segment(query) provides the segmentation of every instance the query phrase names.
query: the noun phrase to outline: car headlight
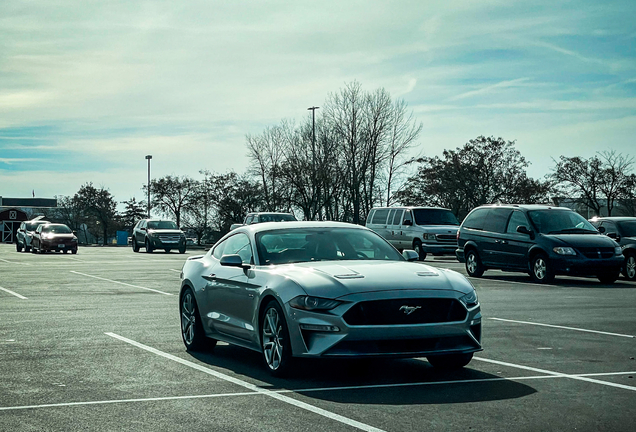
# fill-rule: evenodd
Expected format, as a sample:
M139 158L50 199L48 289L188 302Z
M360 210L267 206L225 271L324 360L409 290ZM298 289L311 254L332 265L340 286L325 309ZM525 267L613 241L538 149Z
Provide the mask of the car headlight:
M469 308L476 306L478 302L477 292L474 289L473 291L461 297L460 298L459 300L463 303Z
M614 251L615 255L621 255L622 253L623 248L619 246L617 248L616 246Z
M42 234L42 238L45 239L51 239L53 238L53 234Z
M308 310L329 310L334 308L343 302L335 300L316 297L308 296L298 296L293 299L289 302L290 306L297 309Z
M424 234L423 235L423 239L426 240L436 240L436 235L431 233L426 233Z
M560 255L576 255L576 253L573 248L569 247L554 247L553 250L556 253Z

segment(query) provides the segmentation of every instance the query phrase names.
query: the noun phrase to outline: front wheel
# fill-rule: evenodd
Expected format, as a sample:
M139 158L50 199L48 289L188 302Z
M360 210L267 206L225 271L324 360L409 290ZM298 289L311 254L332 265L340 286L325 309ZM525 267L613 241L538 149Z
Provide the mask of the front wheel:
M548 258L545 254L542 253L537 255L532 259L531 264L531 276L535 282L540 283L548 283L553 281L555 276Z
M180 254L184 254L186 251L186 246L182 246L184 247L179 247L179 252Z
M469 353L470 354L452 354L442 355L428 356L427 359L430 364L434 367L440 369L447 370L451 370L460 369L467 365L472 360L473 354Z
M420 240L416 239L413 243L413 248L418 254L419 258L418 259L423 262L426 258L427 254Z
M140 247L139 246L135 238L133 236L132 243L132 248L135 253L139 252Z
M145 247L146 253L151 253L153 252L153 248L148 239L146 239L145 242Z
M287 325L282 310L277 301L273 300L267 304L261 318L261 332L262 353L264 362L272 375L277 376L282 376L289 370L292 362L291 347Z
M216 340L206 338L201 321L199 310L192 290L189 288L184 291L180 303L181 325L181 332L183 341L185 346L188 351L199 351L206 347L212 347L216 344Z
M22 252L23 247L22 246L19 241L16 241L16 251L18 252Z
M465 264L466 270L469 276L474 277L481 277L485 270L480 258L475 250L470 250L467 254Z
M623 268L623 274L628 280L632 281L636 281L636 254L632 252L625 253L625 260Z
M612 284L618 279L620 272L618 269L617 271L604 273L598 275L598 278L601 283L606 284Z

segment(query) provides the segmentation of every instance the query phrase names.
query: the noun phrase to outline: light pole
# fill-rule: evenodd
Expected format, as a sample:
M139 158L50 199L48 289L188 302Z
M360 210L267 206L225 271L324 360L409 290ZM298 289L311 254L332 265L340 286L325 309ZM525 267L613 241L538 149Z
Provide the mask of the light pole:
M312 156L314 159L314 164L315 162L315 110L320 108L316 106L314 106L307 109L312 111Z
M148 172L147 193L147 210L148 218L150 218L150 167L152 156L153 155L146 155L145 158L148 162Z

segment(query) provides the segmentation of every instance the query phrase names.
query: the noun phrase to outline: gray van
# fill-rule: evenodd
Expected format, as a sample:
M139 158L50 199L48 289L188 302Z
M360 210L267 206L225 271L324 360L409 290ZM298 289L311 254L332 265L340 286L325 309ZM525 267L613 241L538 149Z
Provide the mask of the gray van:
M380 207L371 209L365 225L379 234L399 250L412 249L419 253L420 260L424 260L429 253L436 256L447 255L454 255L457 248L457 233L459 222L453 213L448 209L436 207Z

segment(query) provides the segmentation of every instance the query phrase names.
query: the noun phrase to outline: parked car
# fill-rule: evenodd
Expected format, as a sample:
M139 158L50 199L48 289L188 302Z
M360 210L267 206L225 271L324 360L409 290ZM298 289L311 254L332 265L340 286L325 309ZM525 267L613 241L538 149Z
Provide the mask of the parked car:
M552 281L557 274L567 275L596 276L602 283L612 283L618 278L624 259L620 246L613 240L599 233L597 229L579 214L567 208L538 205L485 205L472 210L459 227L457 257L460 262L465 262L468 274L473 277L481 277L485 270L492 269L528 272L536 282L545 283Z
M470 282L459 273L411 262L418 258L414 250L406 250L401 254L381 237L371 230L361 226L337 222L301 222L264 223L237 228L226 235L206 254L188 258L183 266L179 302L182 338L187 350L200 350L223 341L261 352L266 367L274 375L285 374L295 357L322 358L426 357L434 367L461 368L470 362L474 352L481 351L481 314L476 292Z
M23 249L25 252L29 252L31 250L32 238L35 231L38 226L44 224L50 223L51 222L41 219L35 219L33 220L25 221L21 223L17 231L16 236L16 251L21 253Z
M48 251L55 252L61 252L66 253L69 251L75 255L78 250L78 239L75 232L70 229L67 225L55 223L47 223L38 225L32 237L31 250L32 253L44 253Z
M399 250L412 249L418 252L419 259L424 260L429 253L436 256L449 255L454 256L457 248L457 239L456 235L459 223L454 214L449 209L433 207L383 207L372 209L367 217L366 226L381 235L390 243Z
M181 254L185 253L187 247L185 234L177 225L174 221L159 219L143 219L137 222L133 229L132 238L132 248L134 252L139 252L140 248L144 246L146 253L151 253L156 249L163 249L167 254L173 249L177 249Z
M599 217L589 220L595 226L603 233L617 242L621 246L624 257L622 272L625 278L631 281L636 281L636 217Z
M290 213L274 212L253 212L247 214L242 224L231 224L230 231L244 225L247 225L265 222L271 222L294 221L298 220L294 215Z

